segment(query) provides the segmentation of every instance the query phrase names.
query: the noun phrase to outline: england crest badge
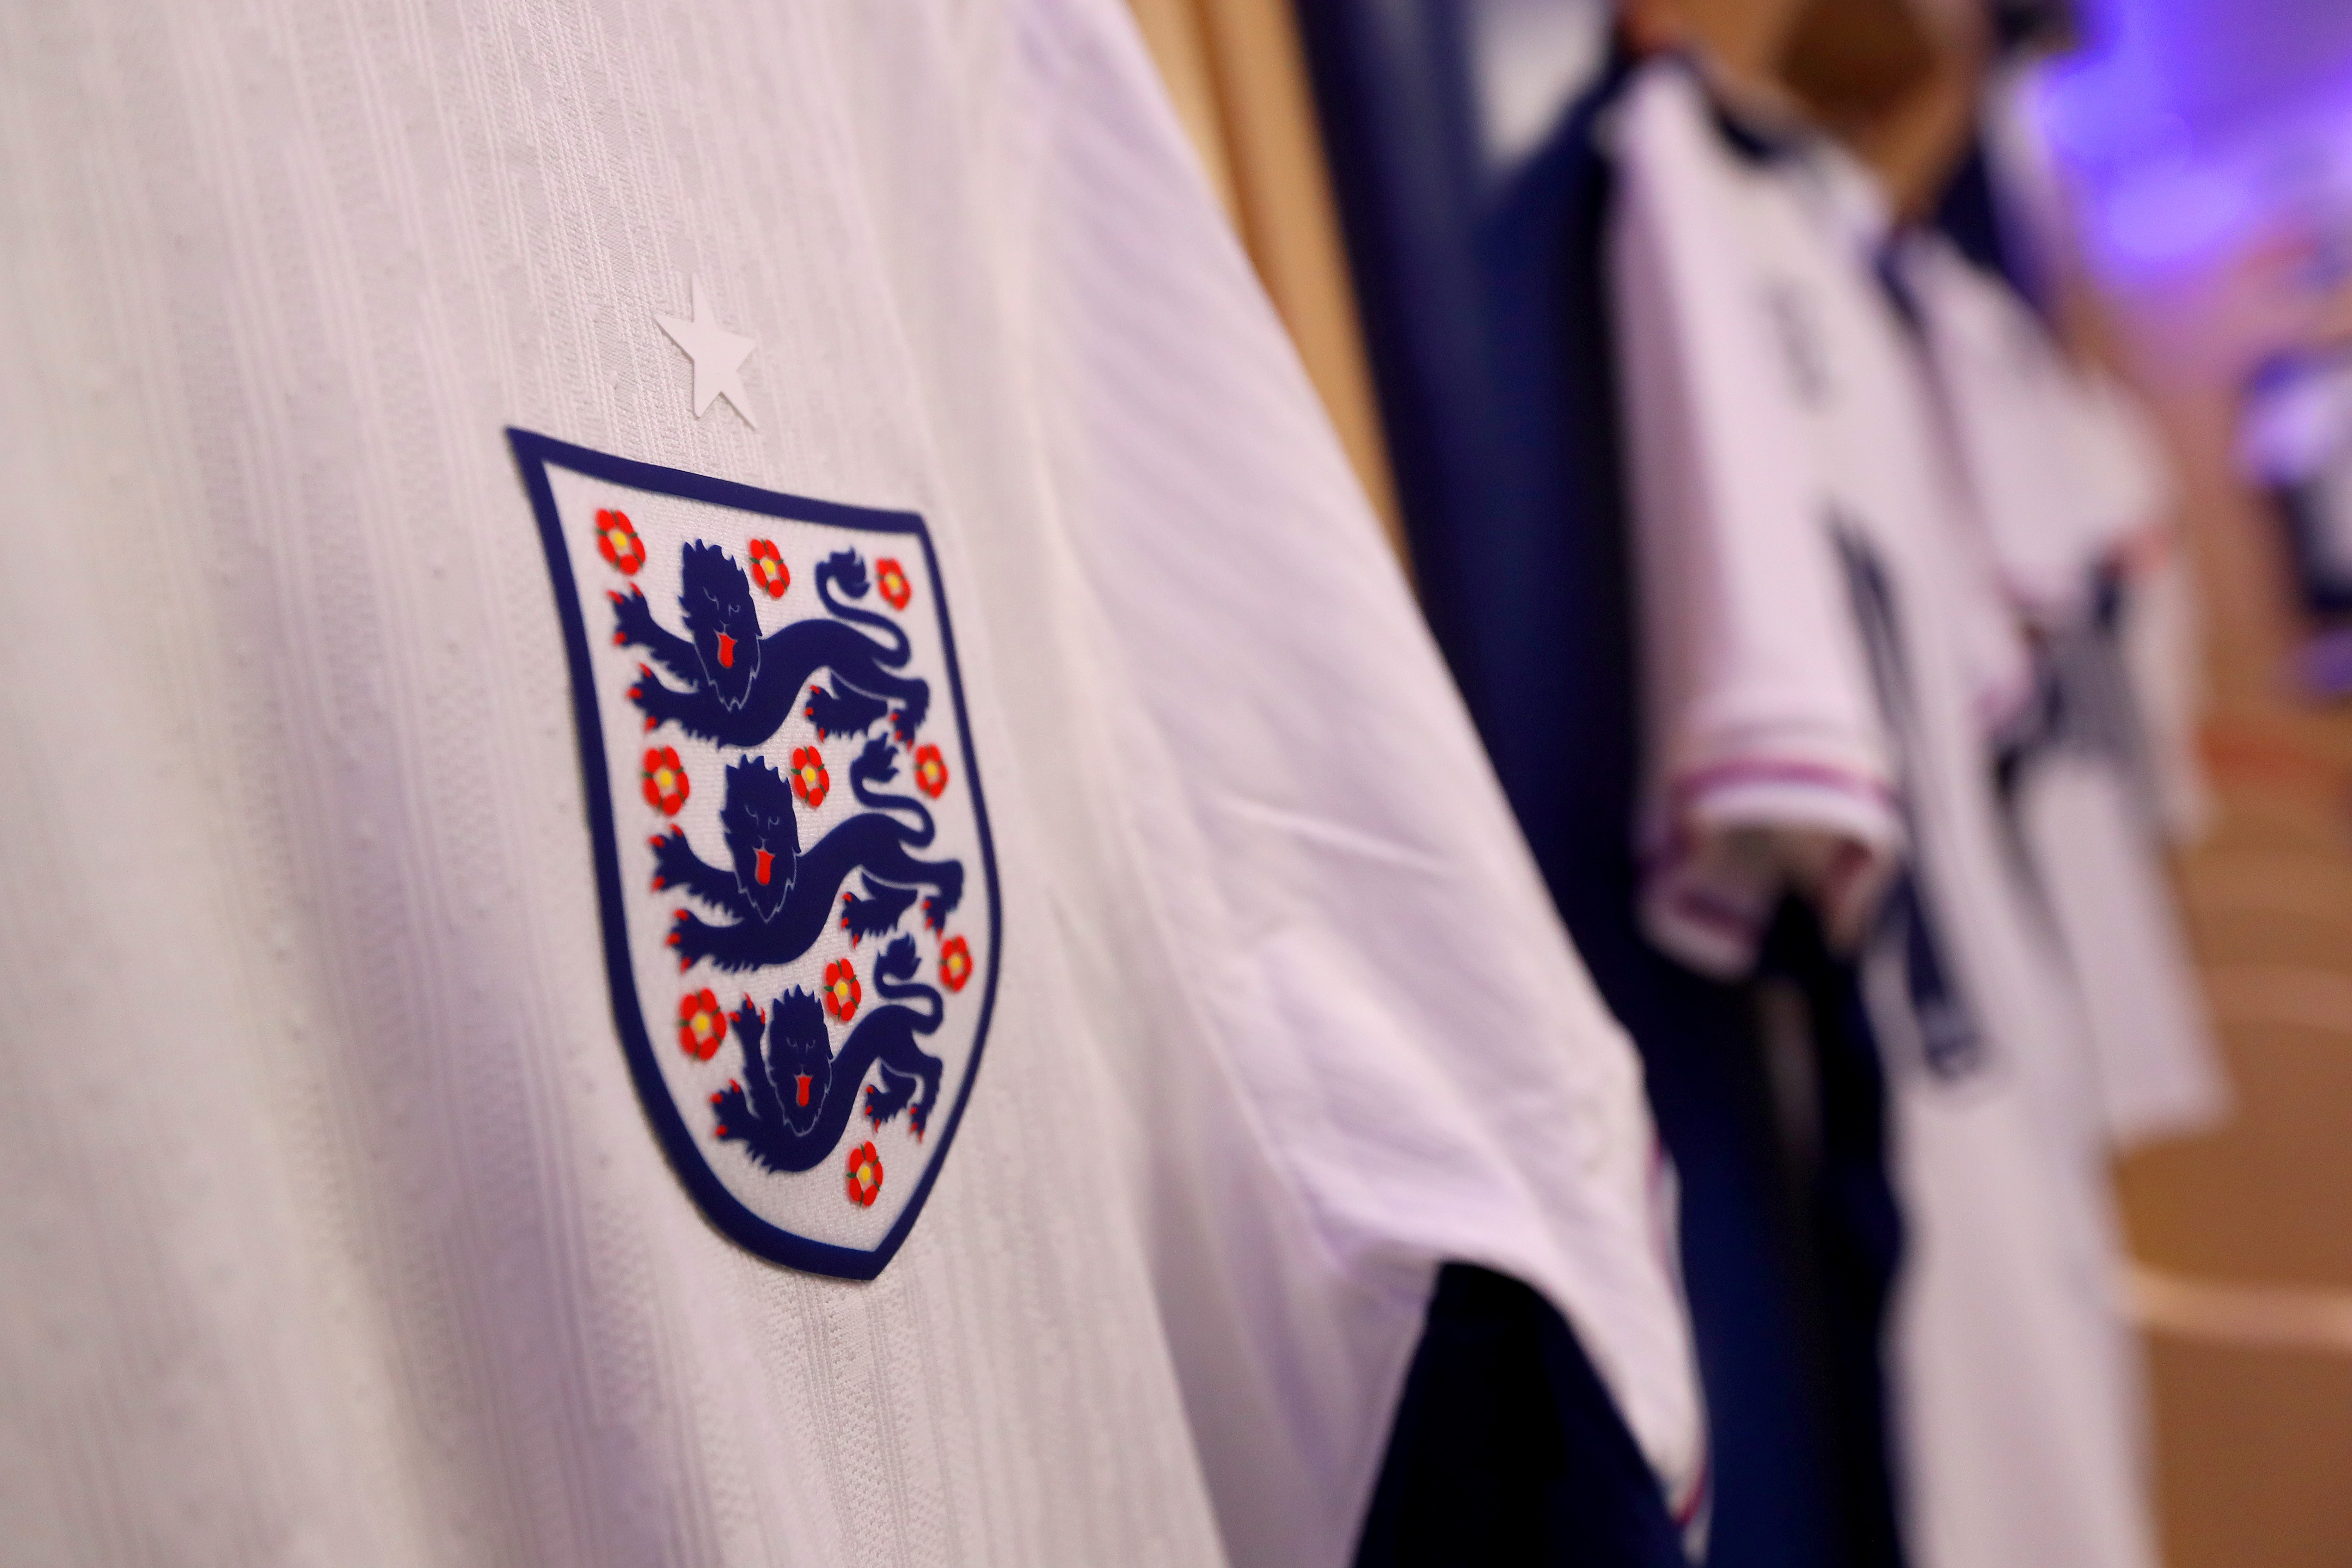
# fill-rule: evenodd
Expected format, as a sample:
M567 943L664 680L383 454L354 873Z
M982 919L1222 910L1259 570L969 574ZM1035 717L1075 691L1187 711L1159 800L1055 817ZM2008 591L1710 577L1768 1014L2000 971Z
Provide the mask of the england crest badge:
M921 517L799 498L604 455L515 429L508 434L538 519L565 639L602 911L604 952L620 1042L648 1120L681 1180L712 1224L751 1252L802 1269L863 1279L877 1276L908 1234L953 1140L987 1034L997 973L1000 910L995 866L941 581Z

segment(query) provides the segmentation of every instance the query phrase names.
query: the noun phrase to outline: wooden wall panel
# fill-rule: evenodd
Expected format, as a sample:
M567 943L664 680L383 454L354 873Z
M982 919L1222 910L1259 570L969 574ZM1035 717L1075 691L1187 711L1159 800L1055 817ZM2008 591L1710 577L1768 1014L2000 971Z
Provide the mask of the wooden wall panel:
M1295 345L1400 562L1405 559L1402 527L1348 263L1294 14L1287 0L1129 0L1188 131Z

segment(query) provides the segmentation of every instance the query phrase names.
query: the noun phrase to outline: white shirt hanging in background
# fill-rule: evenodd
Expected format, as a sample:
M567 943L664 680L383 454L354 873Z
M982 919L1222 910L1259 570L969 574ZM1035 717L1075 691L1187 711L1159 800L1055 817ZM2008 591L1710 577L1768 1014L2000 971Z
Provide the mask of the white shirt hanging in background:
M1908 1549L1921 1568L2144 1568L2155 1560L2141 1472L2136 1363L2112 1294L2118 1253L2091 1110L2079 1015L2063 977L2049 967L2001 845L1978 710L1991 658L1954 590L1984 563L1951 548L1949 483L1917 378L1871 264L1879 235L1874 201L1861 174L1828 148L1805 142L1755 156L1735 151L1688 67L1661 60L1634 80L1620 110L1612 264L1629 433L1653 748L1645 844L1723 846L1714 858L1685 857L1682 879L1753 921L1785 888L1825 902L1832 930L1862 923L1822 866L1907 863L1890 914L1874 928L1864 971L1890 1081L1891 1161L1907 1228L1890 1346ZM1654 886L1653 929L1686 956L1727 969L1738 948L1694 941L1660 913ZM1734 791L1746 775L1790 780L1776 790Z
M2158 858L2160 797L2147 758L2152 743L2117 646L2095 623L2100 571L2125 566L2140 540L2161 539L2165 498L2116 390L2094 385L2064 361L2041 323L2002 281L1979 271L1943 238L1922 233L1899 243L1898 263L1969 502L1954 511L1994 562L2005 595L1995 606L2039 633L2046 701L2013 768L2011 805L2083 1002L2098 1068L2098 1095L2109 1135L2119 1147L2210 1127L2227 1109L2216 1047ZM2137 576L2124 583L2126 621L2146 609Z

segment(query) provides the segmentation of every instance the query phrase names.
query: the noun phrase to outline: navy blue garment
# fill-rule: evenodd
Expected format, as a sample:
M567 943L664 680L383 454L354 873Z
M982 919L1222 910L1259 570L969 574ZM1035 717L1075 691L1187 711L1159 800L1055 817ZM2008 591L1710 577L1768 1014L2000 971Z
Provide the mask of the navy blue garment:
M1838 1534L1838 1562L1891 1566L1905 1562L1895 1503L1893 1446L1882 1345L1885 1314L1902 1245L1902 1224L1886 1173L1885 1074L1853 964L1831 956L1811 907L1792 897L1783 901L1763 943L1759 965L1764 984L1782 987L1799 1005L1808 1104L1796 1119L1808 1131L1790 1150L1790 1235L1809 1329L1817 1410L1828 1444L1827 1477Z
M1893 1563L1881 1451L1851 1478L1822 1348L1822 1300L1843 1287L1800 1277L1821 1250L1801 1239L1824 1211L1800 1194L1761 1068L1752 988L1712 984L1664 959L1637 931L1632 834L1640 742L1635 631L1602 251L1610 175L1591 140L1596 118L1623 74L1622 62L1523 163L1504 172L1479 167L1455 7L1440 0L1300 0L1299 12L1423 604L1550 889L1599 989L1643 1052L1651 1103L1681 1182L1683 1256L1714 1452L1710 1563L1725 1568ZM1838 1321L1874 1359L1876 1295L1866 1291ZM1408 1464L1402 1430L1390 1464Z
M1500 1564L1573 1564L1577 1568L1685 1568L1678 1533L1650 1468L1568 1324L1540 1295L1515 1279L1468 1265L1451 1265L1441 1275L1395 1422L1389 1457L1360 1540L1356 1568L1494 1568Z
M2018 295L2047 321L2054 307L2045 282L2032 267L2029 254L2012 241L1983 137L1980 133L1972 135L1935 206L1931 220L1972 263L2006 279Z

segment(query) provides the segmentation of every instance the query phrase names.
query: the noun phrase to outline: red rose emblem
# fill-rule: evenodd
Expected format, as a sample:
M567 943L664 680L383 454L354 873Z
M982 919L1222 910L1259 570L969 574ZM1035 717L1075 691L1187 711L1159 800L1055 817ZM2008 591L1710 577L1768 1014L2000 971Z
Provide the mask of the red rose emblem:
M642 766L643 793L648 803L667 816L675 816L688 797L691 784L674 747L649 749L645 752Z
M854 1018L862 999L862 990L851 960L845 959L828 963L824 971L822 994L825 1008L836 1020L845 1023Z
M914 775L917 785L925 795L936 800L942 795L949 782L949 773L939 747L935 744L925 743L916 750L914 761Z
M942 942L940 955L939 971L941 981L950 992L960 992L968 982L972 973L972 964L966 940L960 935Z
M646 556L644 545L625 513L612 510L600 510L596 516L598 548L604 559L625 575L632 575L643 565Z
M789 569L782 560L777 547L771 540L758 539L750 542L749 554L751 575L772 598L781 598L790 586L791 579Z
M712 990L705 989L698 993L688 993L682 996L679 1005L679 1042L683 1051L699 1060L708 1061L715 1055L727 1034L727 1016L716 1001Z
M794 749L792 756L790 778L793 789L801 801L814 810L821 806L829 790L829 777L818 749L813 746Z
M861 1146L851 1149L847 1158L845 1182L846 1194L853 1204L870 1207L877 1196L883 1179L883 1168L874 1143L867 1142Z
M894 558L880 558L876 563L877 588L882 597L896 610L904 611L911 598L911 585L899 563Z

